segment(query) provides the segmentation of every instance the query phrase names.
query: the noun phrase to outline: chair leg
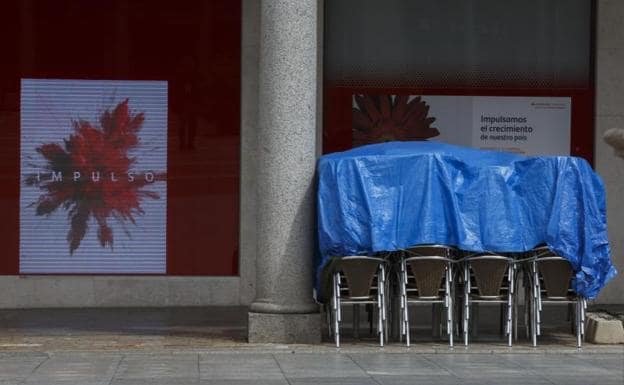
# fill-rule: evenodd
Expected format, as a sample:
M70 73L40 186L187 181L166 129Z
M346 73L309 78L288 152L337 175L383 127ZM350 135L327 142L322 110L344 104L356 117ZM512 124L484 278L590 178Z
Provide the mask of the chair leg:
M514 292L513 315L513 325L514 341L518 341L518 313L519 291L519 286L518 271L514 271Z
M535 299L536 303L536 310L535 314L536 318L536 334L537 336L541 335L541 313L542 309L541 298L541 289L539 279L539 273L537 269L537 264L538 263L534 262L534 282L536 293Z
M464 339L464 345L468 347L468 338L470 318L469 313L469 309L470 303L469 298L470 288L470 284L469 267L467 261L464 265L464 312L463 321L464 329L463 327Z
M585 340L585 319L587 308L587 301L585 298L581 297L581 338L584 342Z
M404 303L405 305L403 294L403 290L404 288L403 283L402 272L398 272L397 276L399 295L398 294L399 310L399 342L402 342L403 337L405 333L404 312Z
M334 276L334 333L336 348L340 347L340 336L339 332L340 316L340 288L339 273L335 273Z
M530 315L531 297L533 292L531 288L531 283L526 268L523 271L523 280L524 302L524 316L525 338L531 340L532 335L530 330L530 326L531 322Z
M386 278L386 271L384 266L382 264L382 283L381 287L382 291L382 314L384 337L384 342L387 343L389 338L388 317L387 313L388 309L387 305L389 290Z
M581 329L580 325L581 319L581 313L580 304L578 300L575 304L575 311L576 309L575 318L576 330L577 344L577 348L581 348Z
M447 318L447 330L449 337L449 346L453 348L453 299L451 290L452 286L451 281L452 283L452 265L448 264L446 272L446 286L445 284L446 292L446 296Z
M508 277L508 298L507 321L508 345L510 347L512 346L513 338L513 314L514 292L514 273L515 273L513 264L509 266Z
M380 346L383 347L384 345L383 321L383 317L382 312L383 314L382 305L382 299L381 290L378 289L377 305L378 313L378 323L377 327L379 336ZM379 286L379 281L378 284Z
M403 312L404 326L403 324L406 340L406 346L409 347L410 345L410 335L409 312L409 305L407 295L407 276L406 265L405 261L402 261L402 279L403 301Z
M538 298L541 294L538 285L538 274L536 270L536 263L534 260L532 263L532 271L531 269L532 281L531 310L532 310L531 321L532 343L535 348L537 346L538 324L539 309L538 304Z

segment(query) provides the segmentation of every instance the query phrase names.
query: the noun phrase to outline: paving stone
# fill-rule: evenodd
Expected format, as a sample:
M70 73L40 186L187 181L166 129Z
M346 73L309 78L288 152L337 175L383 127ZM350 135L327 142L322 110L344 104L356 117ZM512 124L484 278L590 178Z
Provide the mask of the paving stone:
M153 354L135 353L122 355L103 352L93 353L70 352L43 354L14 353L6 352L0 354L0 385L71 385L262 385L351 384L364 385L375 384L388 385L419 384L442 385L558 385L594 384L607 385L624 385L624 353L602 354L588 354L581 351L574 354L537 353L533 354L454 354L387 353L378 351L351 353L286 353L281 346L264 348L273 352L257 353L231 349L227 351L194 353L184 352L166 354L162 352Z
M477 377L490 378L496 377L513 378L526 377L527 373L523 368L516 364L507 360L500 355L486 354L468 354L464 355L442 354L436 355L425 355L426 358L458 377L468 379Z
M198 378L177 378L173 379L169 378L165 379L159 378L152 378L148 379L114 379L109 385L199 385L200 383Z
M579 360L576 355L570 354L565 354L561 355L543 355L538 356L526 355L509 355L504 357L528 370L541 374L564 375L574 373L589 375L598 375L605 372L604 368L598 367Z
M158 355L127 355L120 364L115 377L117 379L129 380L152 379L199 379L199 358L197 354L176 354L164 355L160 354Z
M621 374L622 378L624 378L624 356L619 354L579 354L574 357L580 360L587 362L597 367L601 367L607 369L613 370L617 373Z
M289 382L285 378L279 379L259 379L235 379L201 380L199 385L289 385Z
M226 379L239 380L253 379L280 380L285 378L275 358L270 354L201 354L199 360L199 364L200 378L210 380Z
M374 378L377 383L383 385L455 385L468 384L465 381L454 376L432 376L410 375L375 375Z
M348 356L343 354L276 354L275 357L279 364L283 372L288 379L303 378L313 378L318 377L322 373L323 377L329 378L344 377L365 377L369 376Z
M24 384L34 384L38 385L43 384L68 384L73 383L83 385L105 385L109 384L115 374L118 365L122 357L121 355L94 354L75 353L75 354L62 353L53 355L39 366L32 375L28 376Z
M424 355L404 354L395 354L374 353L370 354L350 354L351 358L364 370L370 375L376 376L379 375L412 375L435 376L451 376L452 374L440 366L429 360Z
M330 377L311 377L313 378L297 379L292 379L288 382L292 385L320 385L318 384L327 385L379 385L373 378L366 378L358 377L352 378L344 377L340 378Z
M622 385L624 382L624 378L620 377L606 376L585 376L576 374L578 375L554 376L549 376L548 378L551 383L557 385Z
M14 357L6 355L0 357L0 385L3 382L11 383L9 382L22 381L29 375L43 362L48 359L48 355L38 355L32 356L18 355Z

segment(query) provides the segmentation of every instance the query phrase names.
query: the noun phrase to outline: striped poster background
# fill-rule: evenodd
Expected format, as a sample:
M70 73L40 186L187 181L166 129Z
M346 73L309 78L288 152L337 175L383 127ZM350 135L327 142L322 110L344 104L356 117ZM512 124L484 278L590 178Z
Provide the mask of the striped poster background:
M72 120L86 120L99 127L99 115L107 109L111 109L127 98L132 113L145 113L145 121L139 134L140 145L129 154L137 159L133 169L139 172L152 171L166 174L167 167L167 81L62 80L58 79L21 79L21 164L20 211L20 273L166 273L166 228L167 188L166 181L158 181L146 186L146 190L153 191L159 194L160 200L144 199L141 204L146 214L136 217L136 226L129 222L122 224L112 218L108 222L113 231L114 247L102 248L97 238L97 225L94 219L90 218L87 232L78 249L70 256L67 237L70 224L66 211L60 208L48 217L36 216L34 204L42 193L38 187L25 185L24 176L38 172L38 167L45 164L44 158L34 150L45 143L62 143L73 131Z

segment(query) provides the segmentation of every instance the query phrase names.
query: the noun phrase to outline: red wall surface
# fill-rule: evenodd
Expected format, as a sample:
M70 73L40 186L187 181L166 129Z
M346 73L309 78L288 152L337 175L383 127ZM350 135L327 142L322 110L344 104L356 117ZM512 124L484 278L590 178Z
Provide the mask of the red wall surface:
M167 80L169 89L167 200L167 275L238 275L240 92L240 57L241 3L233 0L189 0L181 1L157 0L112 0L106 1L74 0L7 0L0 3L0 176L0 213L0 239L3 249L0 259L0 274L19 274L20 108L20 78L136 80Z

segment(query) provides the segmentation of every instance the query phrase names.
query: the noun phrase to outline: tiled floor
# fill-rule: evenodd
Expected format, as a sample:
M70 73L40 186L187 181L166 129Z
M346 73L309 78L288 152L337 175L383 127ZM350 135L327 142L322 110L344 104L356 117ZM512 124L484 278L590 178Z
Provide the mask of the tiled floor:
M169 385L178 384L293 384L381 384L385 385L402 384L503 384L534 385L549 384L576 385L620 385L624 383L624 353L594 354L480 354L360 353L354 354L336 353L239 353L232 351L215 353L129 353L123 354L83 352L53 354L31 353L5 353L0 355L0 384L65 384Z
M598 345L586 344L579 351L567 328L547 332L536 349L522 339L510 349L498 334L495 322L467 347L460 346L450 349L446 342L431 338L430 330L414 329L414 344L409 348L398 342L392 342L383 348L379 347L375 338L363 332L361 339L353 340L349 328L345 328L344 341L339 350L329 341L316 345L249 344L245 342L246 309L212 308L208 309L106 309L0 311L0 385L112 385L152 385L199 384L250 385L286 384L295 385L318 384L388 385L401 384L451 384L474 385L505 384L624 385L624 345Z

